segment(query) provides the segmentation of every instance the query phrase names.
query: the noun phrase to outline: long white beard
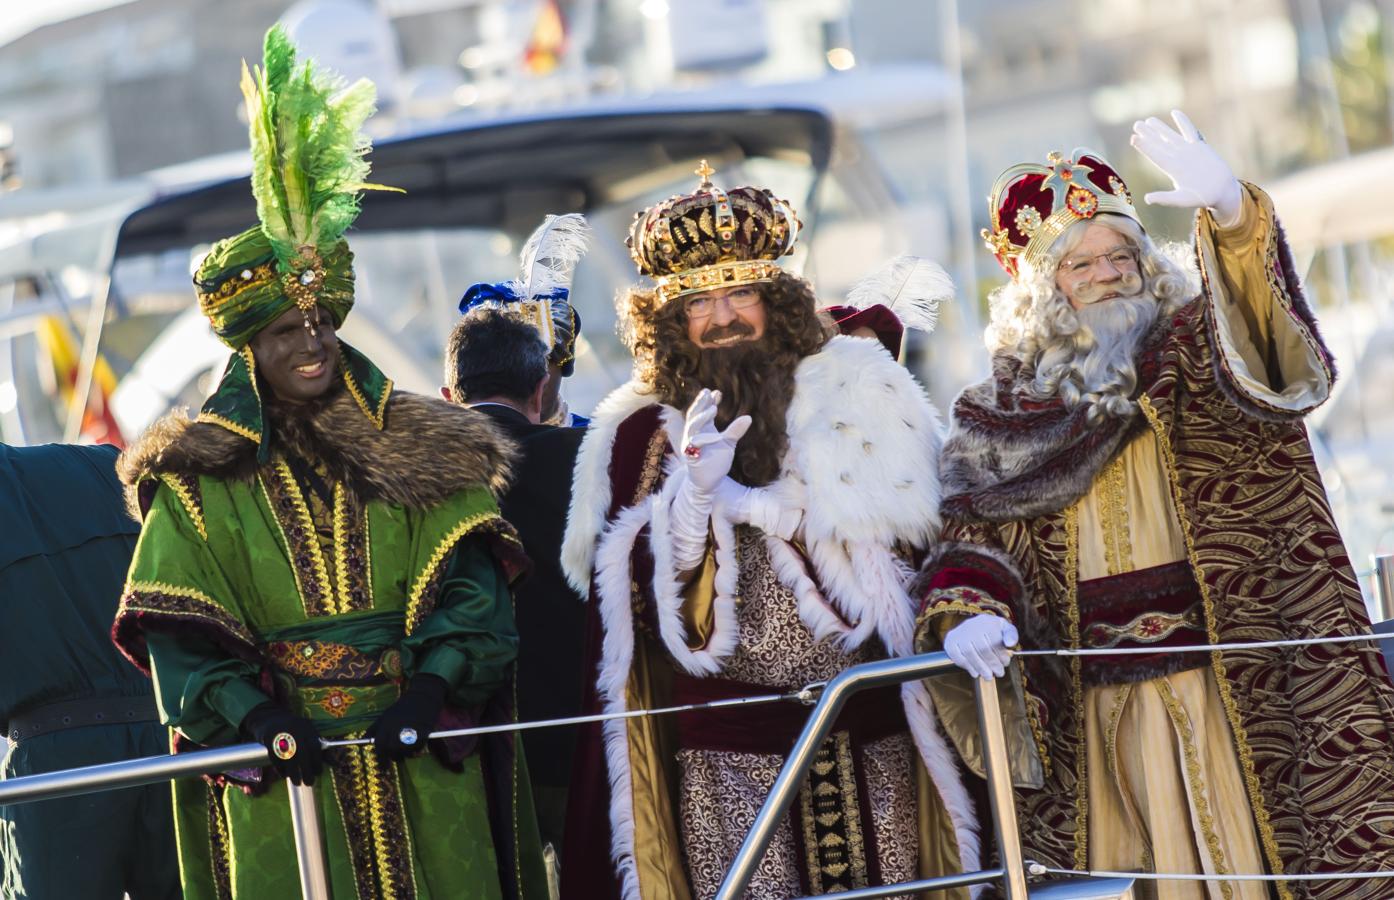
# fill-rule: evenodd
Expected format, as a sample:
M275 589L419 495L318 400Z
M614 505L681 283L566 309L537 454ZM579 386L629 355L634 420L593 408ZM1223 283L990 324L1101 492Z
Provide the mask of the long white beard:
M1062 336L1040 354L1037 366L1037 385L1048 390L1050 386L1072 407L1084 403L1091 405L1091 418L1103 412L1118 415L1130 413L1135 406L1130 397L1136 387L1136 356L1138 348L1156 320L1159 306L1150 291L1145 289L1133 297L1119 297L1086 306L1075 312L1080 327L1074 334Z

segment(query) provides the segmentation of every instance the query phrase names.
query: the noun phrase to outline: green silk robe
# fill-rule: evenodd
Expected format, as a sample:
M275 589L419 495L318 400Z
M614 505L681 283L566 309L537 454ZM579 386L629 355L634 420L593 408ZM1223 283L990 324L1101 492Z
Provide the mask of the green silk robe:
M517 541L485 484L465 487L428 506L370 498L342 479L321 480L325 503L278 451L249 478L145 469L136 480L145 520L113 633L119 646L154 678L157 701L177 749L246 741L236 728L248 711L270 698L313 720L325 737L359 736L397 696L408 678L423 671L445 678L451 691L437 727L459 727L511 707L512 664L518 646L508 583ZM330 881L335 898L545 897L545 882L521 749L514 742L489 739L476 745L450 741L400 765L378 761L370 747L330 749L315 788L330 850ZM267 768L175 783L176 823L185 893L190 900L298 896L299 884L284 781Z

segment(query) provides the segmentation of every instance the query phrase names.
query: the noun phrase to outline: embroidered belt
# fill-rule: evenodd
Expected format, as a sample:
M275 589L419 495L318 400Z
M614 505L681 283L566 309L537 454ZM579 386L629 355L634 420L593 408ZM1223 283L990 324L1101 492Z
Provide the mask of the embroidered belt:
M400 678L402 674L401 653L393 647L377 655L368 654L350 645L334 642L308 640L304 641L279 641L266 644L264 650L277 667L294 676L318 682L340 683L344 682L377 683Z
M393 647L375 655L346 644L324 641L273 641L265 645L265 651L277 669L293 678L277 677L280 688L289 695L288 705L298 714L320 721L375 715L400 697L401 652Z
M676 715L679 744L684 749L787 755L806 723L809 709L798 703L784 702L683 712ZM860 744L909 731L898 687L892 686L858 693L835 721L832 732L848 732L854 743ZM675 673L673 683L673 702L679 705L777 693L779 688L714 678L697 678Z
M1159 647L1208 643L1202 597L1187 562L1182 561L1112 576L1082 581L1077 586L1081 643L1084 648ZM1115 684L1141 681L1205 665L1210 661L1205 653L1171 654L1160 653L1105 657L1084 657L1081 673L1085 684Z
M88 698L47 704L31 708L11 717L6 724L4 732L14 742L32 739L41 735L68 729L99 725L133 724L159 721L159 713L152 695L131 697Z

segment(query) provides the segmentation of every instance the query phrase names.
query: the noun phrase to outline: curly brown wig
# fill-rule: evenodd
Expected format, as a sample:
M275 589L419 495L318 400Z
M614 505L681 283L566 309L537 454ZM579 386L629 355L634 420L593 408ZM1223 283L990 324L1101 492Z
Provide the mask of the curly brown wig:
M753 426L739 444L731 473L738 481L751 486L767 484L777 478L787 443L785 415L795 387L794 374L799 361L821 349L836 330L830 319L817 311L817 300L809 282L781 271L770 283L760 285L766 313L766 331L759 340L727 347L701 349L688 339L685 306L679 299L662 305L655 291L638 287L631 289L621 306L620 325L622 338L635 357L635 376L654 391L661 402L684 410L702 387L722 391L717 423L722 428L739 415L750 414Z

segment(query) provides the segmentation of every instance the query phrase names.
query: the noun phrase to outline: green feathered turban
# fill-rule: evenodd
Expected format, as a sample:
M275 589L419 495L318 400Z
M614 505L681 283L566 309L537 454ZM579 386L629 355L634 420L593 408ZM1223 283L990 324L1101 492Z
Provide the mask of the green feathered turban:
M283 273L262 228L258 225L234 237L221 240L214 245L195 274L194 281L200 309L209 320L216 335L233 350L241 350L260 331L281 315L299 304L293 298L297 286L304 289L300 296L312 295L313 302L328 312L336 328L341 326L354 302L353 256L346 241L341 240L320 260L320 265Z
M269 454L250 343L257 333L287 311L297 308L308 317L317 306L329 314L337 330L354 304L353 256L343 236L358 215L362 190L396 190L367 182L369 141L361 128L374 110L375 87L364 78L350 85L310 60L297 61L296 49L279 25L266 33L263 68L243 68L241 88L246 101L252 156L251 184L260 224L214 245L193 276L199 305L219 339L236 351L217 390L204 405L198 419L217 424L258 443L260 460L265 461ZM379 429L384 427L384 414L392 383L364 356L341 342L341 377L360 407Z

